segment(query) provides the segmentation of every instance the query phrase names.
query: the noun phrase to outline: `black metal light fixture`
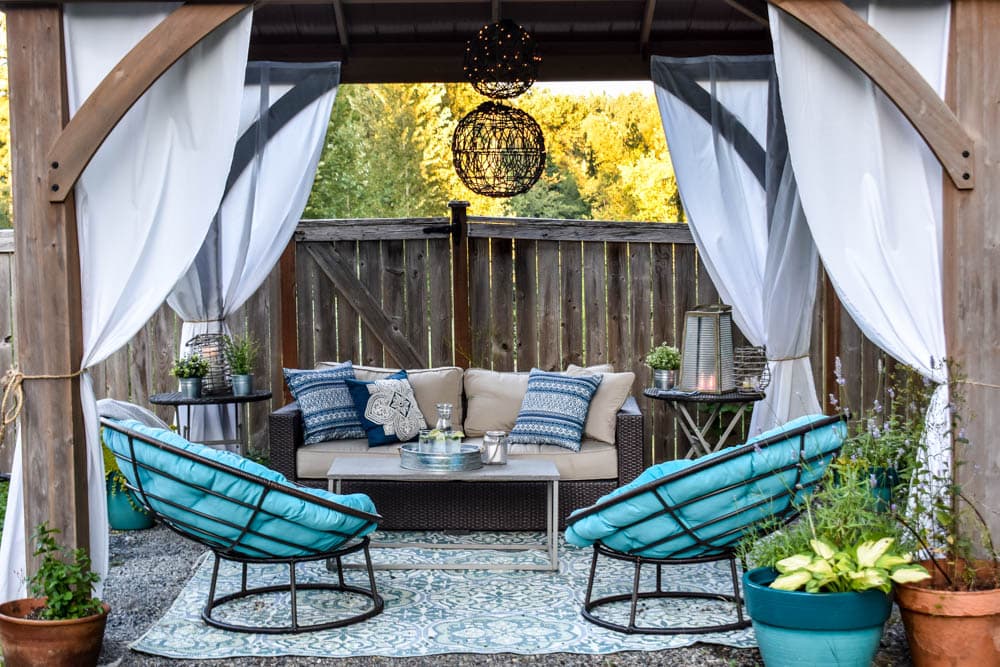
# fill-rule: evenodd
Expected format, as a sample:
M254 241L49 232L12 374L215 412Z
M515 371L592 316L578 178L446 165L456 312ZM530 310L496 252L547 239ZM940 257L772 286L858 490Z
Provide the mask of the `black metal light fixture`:
M509 197L526 192L537 182L544 168L546 155L542 130L536 121L524 111L488 100L460 120L453 136L452 147L454 168L465 185L478 194L493 197Z
M476 90L482 95L495 99L508 99L526 92L536 79L540 58L537 54L535 40L524 28L508 18L483 26L475 38L467 43L464 67L465 74Z

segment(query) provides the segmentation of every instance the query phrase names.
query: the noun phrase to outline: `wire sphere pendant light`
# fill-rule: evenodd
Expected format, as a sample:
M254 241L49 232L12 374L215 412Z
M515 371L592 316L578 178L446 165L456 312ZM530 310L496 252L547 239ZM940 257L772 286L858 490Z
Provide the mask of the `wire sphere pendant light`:
M464 72L478 93L493 99L507 99L520 95L529 89L536 79L538 67L541 59L536 53L535 39L523 28L510 19L504 19L498 22L483 26L475 38L467 43L464 65Z
M454 168L465 185L478 194L493 197L509 197L526 192L537 182L544 168L546 156L543 133L537 122L526 112L488 100L460 120L453 136L452 147Z

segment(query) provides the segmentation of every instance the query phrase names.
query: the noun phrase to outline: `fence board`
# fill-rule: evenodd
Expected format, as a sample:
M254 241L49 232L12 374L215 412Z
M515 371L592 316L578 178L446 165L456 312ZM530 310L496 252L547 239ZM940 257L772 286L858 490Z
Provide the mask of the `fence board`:
M381 255L378 241L368 241L359 244L358 255L358 274L361 282L372 295L381 295ZM382 366L384 360L383 347L377 336L367 324L362 319L361 326L361 361L363 365Z
M405 244L405 304L403 310L404 332L421 356L425 358L427 367L433 366L433 356L429 350L428 331L429 316L428 307L428 282L426 256L428 242L421 240L407 240Z
M607 280L607 270L605 252L605 244L600 242L583 243L583 261L584 299L585 309L582 313L586 362L588 366L608 363L607 326L608 307Z
M489 326L490 320L489 247L489 239L469 239L468 245L469 259L469 285L468 289L470 305L471 343L470 358L472 367L492 368L490 349L491 338Z
M429 304L427 310L429 320L432 362L432 366L450 365L455 363L455 356L452 350L454 337L452 326L453 314L451 264L449 260L451 249L451 239L429 240L427 244L428 257L426 263L429 282Z
M514 297L513 292L514 272L512 252L514 247L510 239L492 239L490 243L491 283L490 312L490 352L492 369L506 371L514 370Z
M404 241L381 241L382 278L381 295L383 311L387 316L394 331L400 331L405 337L404 313L406 305L405 296L405 287L406 279L404 263ZM410 365L403 359L397 358L390 349L385 349L385 366L404 368ZM414 346L418 358L423 361L426 357L418 347ZM425 362L418 365L426 365Z
M675 298L675 276L673 264L673 246L666 244L652 244L651 262L653 307L652 312L652 346L665 342L676 345L674 331L676 314L672 308ZM654 401L653 420L654 436L652 456L656 462L676 458L676 426L673 412L661 401ZM640 355L647 350L636 350Z
M330 280L326 279L323 273L321 264L317 261L312 305L313 314L312 333L315 362L326 361L338 361L338 336L336 318L336 308L337 293ZM346 258L343 262L345 270L352 275L354 274L353 266ZM329 244L313 244L312 247L329 247Z
M516 283L515 300L517 333L516 360L516 370L527 371L536 366L538 361L538 315L537 311L538 277L536 262L536 241L518 239L516 243L515 254L515 279Z
M631 369L634 364L634 355L629 344L630 301L628 275L628 243L606 243L607 261L607 294L608 298L607 315L607 358L618 371Z
M636 397L644 416L644 430L646 437L644 460L647 465L652 462L652 444L657 436L654 428L653 415L655 410L663 409L662 405L653 407L654 401L643 396L643 389L652 385L652 376L648 368L640 362L641 356L649 349L651 338L652 261L650 244L646 243L629 243L630 266L629 279L631 291L631 338L629 346L635 356L630 365L636 376L632 394Z
M562 304L561 310L562 344L562 358L560 368L565 369L569 364L584 365L583 314L582 257L582 247L580 242L571 241L569 242L560 242L560 267L562 282L561 288Z
M313 306L314 302L314 291L317 281L315 261L307 250L308 243L298 243L296 247L296 311L299 319L297 328L298 348L298 368L312 368L316 361L315 351L314 320Z
M559 267L559 246L557 242L547 241L538 241L536 247L537 260L538 304L540 316L538 326L538 367L544 370L556 370L560 368L561 354L561 338L560 315L561 302L560 289L560 278L558 272L551 271L551 267Z
M359 329L360 325L358 313L350 304L347 298L335 294L336 322L337 333L336 356L338 361L361 359L361 351ZM353 241L338 241L333 244L335 248L343 258L350 271L356 274L357 252L357 244Z

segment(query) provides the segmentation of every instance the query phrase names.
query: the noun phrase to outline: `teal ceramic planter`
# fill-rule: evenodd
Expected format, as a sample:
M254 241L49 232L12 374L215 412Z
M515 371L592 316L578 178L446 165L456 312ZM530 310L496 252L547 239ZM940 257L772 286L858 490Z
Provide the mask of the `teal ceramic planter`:
M115 530L138 530L150 528L154 525L154 520L151 514L143 510L136 510L129 501L129 491L112 493L110 479L107 483L108 492L107 496L108 516L110 527Z
M875 590L853 593L813 593L781 591L768 586L778 574L773 568L758 568L744 573L743 582L747 609L752 621L760 651L767 667L869 667L878 648L884 625L891 611L891 598L880 591Z

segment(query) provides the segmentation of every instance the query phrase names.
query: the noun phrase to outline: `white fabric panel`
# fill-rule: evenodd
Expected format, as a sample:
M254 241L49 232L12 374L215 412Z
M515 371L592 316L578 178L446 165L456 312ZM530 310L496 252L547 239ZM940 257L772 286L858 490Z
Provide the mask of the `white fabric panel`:
M808 356L818 260L799 201L791 166L784 149L782 124L769 103L771 93L768 74L773 75L770 56L750 57L672 59L653 56L651 67L664 128L690 227L699 251L723 301L732 305L736 323L753 345L767 345L772 379L766 399L755 405L749 435L755 435L802 415L820 412ZM758 178L723 130L727 122L714 106L707 119L672 90L683 90L683 83L676 80L692 65L707 65L697 83L750 132L761 150L768 148L764 183ZM766 74L747 80L749 69L763 70Z
M248 11L211 35L182 58L147 91L110 134L81 177L75 189L80 253L84 350L81 369L99 363L127 342L148 320L195 257L221 196L235 140L252 13ZM74 113L109 70L176 5L133 5L123 4L74 4L64 6L65 46L70 112ZM91 557L102 579L108 568L106 495L95 398L91 379L86 373L81 380L81 395L87 432ZM16 466L0 558L6 564L0 599L20 597L24 591L24 542L20 466Z
M947 382L947 371L941 361L946 357L942 297L942 169L925 143L893 103L845 57L797 21L770 6L770 23L789 139L790 152L808 221L825 268L840 298L862 331L885 351L937 383ZM940 96L944 94L951 4L945 0L925 0L921 2L873 2L860 6L861 13L924 77ZM946 384L936 390L927 414L927 450L930 464L942 475L950 468Z
M239 174L226 194L197 260L170 295L168 303L185 321L181 338L182 354L191 336L208 331L230 333L223 320L245 303L270 273L292 236L307 202L324 142L339 80L340 63L291 64L262 62L250 64L248 71L260 76L244 86L240 128L240 135L257 127L260 133L254 158ZM261 121L261 114L294 90L292 84L269 80L284 70L301 77L312 77L312 86L321 78L324 92L306 106L271 136L267 137L269 117ZM209 407L193 410L190 438L197 441L232 438L235 417L230 408Z

